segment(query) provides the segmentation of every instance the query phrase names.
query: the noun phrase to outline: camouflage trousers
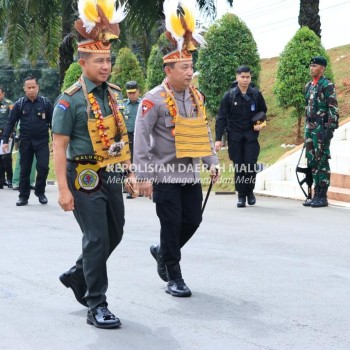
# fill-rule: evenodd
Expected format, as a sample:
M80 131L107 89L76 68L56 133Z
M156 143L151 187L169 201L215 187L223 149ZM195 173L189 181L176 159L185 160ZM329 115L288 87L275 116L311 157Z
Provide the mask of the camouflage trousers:
M315 186L325 187L329 187L330 183L330 168L329 164L330 154L330 141L324 141L324 135L322 131L322 126L318 125L315 129L305 129L305 133L306 153L307 163L312 172L313 181Z

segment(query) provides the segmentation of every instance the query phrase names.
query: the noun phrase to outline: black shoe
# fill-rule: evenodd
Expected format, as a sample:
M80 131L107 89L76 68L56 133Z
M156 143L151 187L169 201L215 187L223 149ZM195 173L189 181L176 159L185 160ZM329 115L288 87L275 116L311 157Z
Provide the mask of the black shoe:
M237 207L240 208L246 207L246 197L240 196L242 197L238 197Z
M134 199L134 197L130 194L129 193L126 197L126 199Z
M8 183L8 188L12 188L12 183Z
M182 278L181 279L173 280L169 281L166 288L165 292L172 295L172 296L179 297L189 297L192 295L191 291L187 286Z
M183 280L180 266L179 262L175 264L171 265L166 265L166 268L168 280L167 288L166 288L165 292L175 297L190 297L192 293Z
M86 307L88 307L88 306L84 298L84 296L86 292L86 285L80 283L74 279L69 275L65 273L63 273L59 278L63 285L67 287L72 289L76 299L79 303Z
M305 207L311 207L311 204L313 199L308 198L301 204Z
M255 205L256 203L256 198L253 192L249 193L247 195L247 201L249 205Z
M121 324L120 320L113 314L109 311L107 307L107 303L104 303L93 309L90 309L87 314L87 324L92 325L93 325L98 328L110 329L119 327Z
M16 202L16 206L24 206L28 204L28 199L21 197L18 198L20 199Z
M314 208L324 207L328 206L328 202L327 197L318 197L315 201L311 203L311 207Z
M318 192L318 196L314 199L313 199L311 203L311 207L314 208L324 207L328 206L327 194L328 188L329 187L320 187Z
M33 190L35 190L35 186L34 185L30 185L30 189Z
M167 277L165 264L162 261L161 253L160 252L160 246L155 244L150 247L150 251L152 255L157 262L157 271L159 276L162 280L166 282L168 281Z
M48 200L46 196L44 195L46 194L40 194L42 195L37 195L40 203L44 205L48 203Z
M3 189L3 185L0 185L0 189Z

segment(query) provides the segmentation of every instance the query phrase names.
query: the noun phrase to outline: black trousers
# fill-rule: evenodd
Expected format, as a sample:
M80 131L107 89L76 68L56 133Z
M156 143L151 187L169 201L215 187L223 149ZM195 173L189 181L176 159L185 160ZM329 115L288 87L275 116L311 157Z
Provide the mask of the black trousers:
M257 170L257 160L259 155L260 149L259 143L257 139L249 141L244 137L239 141L230 140L229 145L229 151L230 159L233 161L235 169L235 187L237 192L239 196L244 196L253 191L255 187L255 183Z
M35 194L40 195L45 193L46 183L47 178L49 170L49 148L48 141L46 138L46 142L42 142L34 143L29 140L21 140L20 142L19 151L21 156L20 161L19 197L23 198L28 199L30 195L30 176L31 170L34 154L35 154L37 161L36 168L37 172L35 188Z
M7 154L1 155L0 156L0 185L4 185L5 181L5 172L6 174L6 178L8 182L12 183L13 174L12 163L12 152L14 144L13 142L12 145L11 152ZM2 139L2 135L0 135L0 142Z
M9 153L10 154L0 155L0 185L4 185L5 181L5 172L6 174L6 178L8 182L12 183L13 174L12 165L12 155Z
M123 235L123 229L125 221L124 216L124 209L121 180L120 174L106 171L100 170L100 180L102 184L99 189L88 194L78 190L75 185L75 181L77 176L76 163L69 163L68 166L67 176L69 187L73 195L75 203L74 216L79 225L82 232L82 253L78 258L75 265L68 272L72 278L79 281L82 285L86 286L87 290L85 297L87 303L90 308L94 308L106 301L106 292L108 287L107 266L107 259L120 242Z
M156 204L156 212L161 224L160 239L161 251L164 263L167 265L175 264L181 260L181 249L189 240L197 230L202 220L201 207L203 198L201 184L187 184L183 185L179 184L158 183L153 185L153 200Z

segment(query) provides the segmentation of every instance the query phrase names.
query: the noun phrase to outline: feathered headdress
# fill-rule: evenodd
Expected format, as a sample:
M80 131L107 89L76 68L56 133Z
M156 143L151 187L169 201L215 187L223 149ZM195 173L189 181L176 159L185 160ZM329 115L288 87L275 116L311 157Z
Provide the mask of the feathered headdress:
M201 28L197 27L196 18L198 14L198 6L196 0L165 0L163 6L165 17L166 35L168 39L177 45L177 50L163 57L164 63L170 62L174 62L191 59L191 53L196 50L196 45L204 46L206 43L204 37L200 34Z
M119 5L117 11L115 5L117 0L79 0L78 3L79 18L75 23L75 27L81 36L90 40L78 44L78 51L87 52L101 52L105 51L108 52L112 41L118 39L120 32L118 23L119 23L126 17L127 13L125 8L126 4L121 5L120 1L118 1Z

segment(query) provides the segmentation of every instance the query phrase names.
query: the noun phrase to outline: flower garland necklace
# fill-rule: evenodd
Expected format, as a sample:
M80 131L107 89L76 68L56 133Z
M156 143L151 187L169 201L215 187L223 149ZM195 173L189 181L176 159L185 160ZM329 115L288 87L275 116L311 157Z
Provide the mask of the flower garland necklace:
M100 138L102 142L105 146L109 148L110 146L110 141L107 135L106 129L103 123L103 119L104 119L102 112L98 103L93 93L89 93L88 96L89 102L94 115L96 120L96 126L98 130ZM109 104L111 103L109 97Z
M169 110L169 112L173 119L173 124L177 123L176 122L176 119L179 114L177 105L174 94L166 78L162 84L164 88L166 93L166 99L165 101ZM206 111L198 91L190 85L189 89L192 97L197 108L198 114L201 114L204 118L207 124L207 122Z

